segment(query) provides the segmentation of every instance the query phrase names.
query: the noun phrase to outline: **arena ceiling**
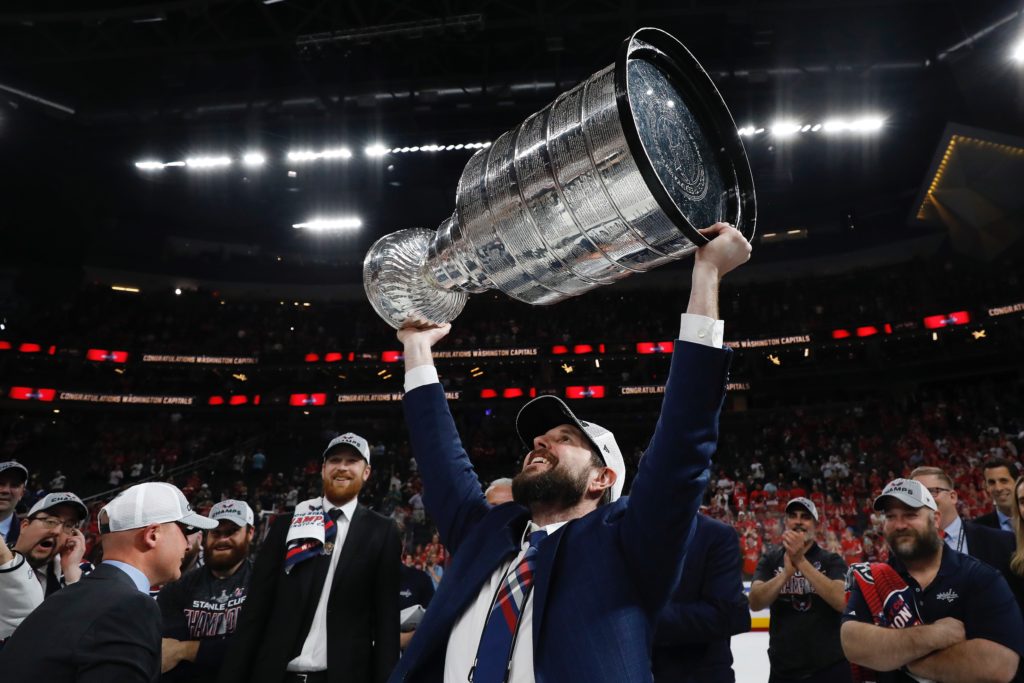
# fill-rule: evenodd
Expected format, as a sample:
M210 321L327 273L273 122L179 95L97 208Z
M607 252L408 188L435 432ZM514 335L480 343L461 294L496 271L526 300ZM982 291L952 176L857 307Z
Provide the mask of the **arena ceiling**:
M867 240L884 241L912 229L905 219L944 128L950 121L1018 136L1024 134L1024 66L1009 59L1010 46L1024 37L1024 14L1018 1L974 3L930 0L722 1L655 2L584 0L524 2L269 0L186 0L147 3L77 0L61 2L6 2L0 13L0 182L0 260L19 265L144 259L166 246L166 236L250 244L266 249L334 252L358 258L375 237L406 226L434 227L453 210L456 181L471 151L459 150L365 156L363 148L377 142L393 148L492 140L577 82L613 61L619 42L635 28L655 25L678 36L712 73L738 123L767 129L746 139L760 202L761 231L804 229L813 237L855 227ZM886 123L874 136L799 134L784 140L770 134L770 126L781 119L809 124L867 113L881 113ZM199 170L178 167L147 173L133 166L138 161L241 154L257 150L267 157L263 167ZM365 226L348 239L315 239L290 227L309 218L338 214L359 216ZM353 149L353 159L322 163L290 164L287 151L343 146Z

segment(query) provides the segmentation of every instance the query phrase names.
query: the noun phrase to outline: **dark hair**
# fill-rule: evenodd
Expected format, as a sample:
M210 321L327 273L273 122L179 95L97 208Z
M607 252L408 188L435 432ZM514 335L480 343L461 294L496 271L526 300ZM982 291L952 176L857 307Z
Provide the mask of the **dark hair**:
M985 462L982 467L983 471L989 469L1006 468L1012 478L1016 478L1019 473L1017 465L1009 460L1000 458L994 458Z

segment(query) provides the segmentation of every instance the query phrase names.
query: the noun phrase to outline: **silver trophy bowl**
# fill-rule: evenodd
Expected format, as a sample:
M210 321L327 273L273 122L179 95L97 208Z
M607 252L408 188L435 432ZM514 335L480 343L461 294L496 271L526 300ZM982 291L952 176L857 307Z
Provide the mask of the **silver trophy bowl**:
M395 329L407 324L428 326L449 323L464 309L468 294L495 289L528 304L552 304L686 256L708 241L697 230L723 220L737 227L749 241L754 235L756 216L755 192L748 160L732 116L707 73L679 41L657 28L639 29L623 43L617 61L561 95L555 101L474 154L459 177L455 212L434 231L419 228L396 231L378 240L364 257L363 285L374 310Z

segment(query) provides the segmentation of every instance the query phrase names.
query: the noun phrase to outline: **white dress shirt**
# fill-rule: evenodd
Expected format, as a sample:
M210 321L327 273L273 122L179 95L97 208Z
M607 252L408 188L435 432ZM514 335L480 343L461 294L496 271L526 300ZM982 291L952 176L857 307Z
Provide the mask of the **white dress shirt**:
M497 569L482 587L476 599L457 620L449 636L445 660L444 683L467 683L470 670L474 664L478 647L494 596L509 569L521 560L528 547L528 534L524 533L520 553ZM512 662L509 683L534 683L532 628L533 611L532 590L524 605L517 637L513 645ZM683 313L681 319L679 340L722 349L724 334L724 322L706 316ZM409 370L405 377L405 388L407 392L419 387L440 381L434 365L421 365ZM565 521L544 527L549 535L561 527ZM531 522L526 531L534 532L538 528Z
M357 497L340 507L342 513L336 521L337 531L328 571L311 625L299 655L288 663L286 670L290 672L318 672L327 670L327 607L337 565L347 534L352 517L358 504ZM324 511L328 512L337 507L324 497L323 499Z
M950 524L945 527L944 532L944 541L948 547L964 554L969 554L965 530L961 518L957 515Z

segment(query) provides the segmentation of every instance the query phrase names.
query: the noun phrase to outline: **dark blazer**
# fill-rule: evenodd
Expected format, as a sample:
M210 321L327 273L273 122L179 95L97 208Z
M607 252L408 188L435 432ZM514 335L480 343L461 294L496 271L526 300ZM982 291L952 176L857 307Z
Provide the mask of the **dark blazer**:
M332 683L384 683L399 657L399 572L400 544L397 530L392 520L358 505L351 521L336 569L327 608L328 680ZM223 683L278 683L284 679L288 662L298 655L309 631L329 568L330 556L323 555L303 561L286 574L283 567L287 532L293 516L287 515L275 520L256 560L247 598L241 611L237 628L221 669L219 680Z
M655 633L652 666L655 682L662 683L734 683L733 660L730 647L730 636L750 631L751 627L749 605L742 584L742 562L737 535L733 527L699 514L696 526L688 547L680 582L668 605L661 611Z
M11 523L8 534L4 540L11 549L15 544L20 536L20 524L21 520L16 512L12 512Z
M996 511L994 510L991 512L980 516L971 521L975 524L1003 531L1007 533L1000 525Z
M686 545L709 475L708 469L717 443L719 413L723 401L731 351L677 341L660 418L627 500L621 499L565 524L546 539L538 549L531 600L533 604L533 669L535 683L628 683L652 681L650 654L655 621L679 581ZM490 507L459 437L440 384L432 384L409 391L403 400L413 450L424 485L424 502L452 559L431 604L390 680L409 683L442 681L448 640L454 625L493 574L520 551L522 534L529 520L528 510L514 503Z
M1016 548L1016 540L1013 534L999 528L995 529L962 519L967 547L970 555L988 564L1002 573L1024 614L1024 578L1013 573L1010 568L1010 560Z
M160 611L154 600L138 590L130 577L121 570L109 564L102 564L86 577L49 597L24 620L0 653L0 671L4 680L19 681L98 683L119 682L138 683L156 681L160 675L161 655Z

